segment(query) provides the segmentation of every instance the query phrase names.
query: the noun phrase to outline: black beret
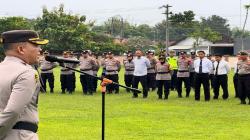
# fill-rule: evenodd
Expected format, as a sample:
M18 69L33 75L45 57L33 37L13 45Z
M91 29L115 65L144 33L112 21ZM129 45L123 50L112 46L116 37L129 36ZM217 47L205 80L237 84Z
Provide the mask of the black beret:
M86 54L90 52L88 50L84 50L83 49L82 54Z
M196 53L194 52L189 53L192 55L196 55Z
M4 32L1 34L1 43L6 44L11 43L28 42L39 45L44 45L48 44L49 41L45 39L40 39L38 35L35 31L29 30L14 30L10 31Z
M242 51L241 52L240 50L239 55L248 55L248 52Z

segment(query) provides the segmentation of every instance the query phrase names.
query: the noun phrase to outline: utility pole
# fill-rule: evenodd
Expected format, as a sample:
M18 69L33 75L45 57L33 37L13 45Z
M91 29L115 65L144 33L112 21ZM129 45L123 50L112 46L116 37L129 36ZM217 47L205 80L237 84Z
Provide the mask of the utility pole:
M121 20L121 28L120 37L122 41L123 39L124 30L123 32L124 29L124 21L122 17Z
M246 11L246 15L245 20L243 26L241 38L242 43L241 45L241 49L243 52L244 48L244 43L243 36L244 38L245 27L247 22L248 16L250 5L245 5Z
M161 14L165 14L166 16L166 45L165 43L166 47L166 52L168 55L169 51L169 14L172 14L169 9L171 9L169 8L173 6L171 6L167 4L168 5L163 5L161 8L160 6L160 10L162 8L165 8L165 12Z

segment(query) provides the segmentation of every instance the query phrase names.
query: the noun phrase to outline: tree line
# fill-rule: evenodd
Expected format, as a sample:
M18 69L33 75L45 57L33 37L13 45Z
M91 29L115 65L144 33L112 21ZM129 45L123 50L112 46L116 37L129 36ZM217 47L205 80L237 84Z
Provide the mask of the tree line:
M106 21L101 25L95 25L95 22L87 21L86 16L75 14L65 12L64 5L59 6L50 11L45 6L42 10L42 16L34 19L28 19L24 17L0 17L0 33L10 30L25 29L30 29L38 31L41 37L49 39L50 43L43 48L54 53L60 53L65 50L69 50L77 52L84 50L91 50L100 54L105 51L112 51L116 54L120 54L129 50L134 50L138 48L146 50L149 49L159 50L165 47L166 27L166 20L161 21L154 26L150 26L146 24L136 25L130 23L126 20L119 16L112 17ZM177 41L189 37L193 37L198 41L193 44L198 45L200 36L213 42L220 40L225 36L229 38L236 38L241 36L242 31L238 28L231 29L226 18L215 15L213 15L207 18L201 17L201 20L195 20L195 14L192 10L171 14L169 20L170 28L169 26L170 41ZM250 36L250 32L246 31L244 35L245 37ZM4 52L3 51L1 46L0 53Z

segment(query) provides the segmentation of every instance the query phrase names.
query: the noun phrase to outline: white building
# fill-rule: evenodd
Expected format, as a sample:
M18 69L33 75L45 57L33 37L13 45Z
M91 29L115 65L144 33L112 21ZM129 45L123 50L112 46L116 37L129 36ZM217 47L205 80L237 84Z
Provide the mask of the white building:
M205 51L206 54L218 54L218 53L223 55L227 54L228 55L233 55L234 51L234 43L214 43L212 42L201 38L199 42L199 46L197 46L196 51L200 51L201 50ZM194 43L196 42L194 38L190 37L189 37L175 43L174 45L169 47L169 50L175 50L177 52L184 51L188 53L195 50L194 47Z

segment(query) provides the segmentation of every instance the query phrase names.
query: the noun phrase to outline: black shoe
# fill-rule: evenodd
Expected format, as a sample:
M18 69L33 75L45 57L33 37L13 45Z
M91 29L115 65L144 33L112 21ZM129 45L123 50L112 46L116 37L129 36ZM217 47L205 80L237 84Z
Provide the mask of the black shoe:
M178 98L182 98L182 95L178 95Z
M246 104L246 101L241 101L240 105L241 104Z
M168 100L168 99L167 95L165 98L164 96L164 100Z
M212 98L216 100L219 98L215 96Z
M161 95L159 98L158 96L158 99L162 99Z
M65 93L64 89L61 93L61 94L65 94Z
M138 96L133 95L132 98L138 98Z
M186 98L189 98L189 95L186 95Z
M54 90L52 89L51 88L50 93L54 93Z
M147 96L143 96L144 99L148 97Z

